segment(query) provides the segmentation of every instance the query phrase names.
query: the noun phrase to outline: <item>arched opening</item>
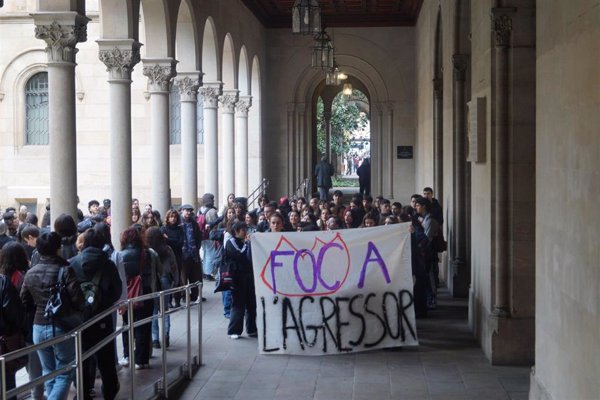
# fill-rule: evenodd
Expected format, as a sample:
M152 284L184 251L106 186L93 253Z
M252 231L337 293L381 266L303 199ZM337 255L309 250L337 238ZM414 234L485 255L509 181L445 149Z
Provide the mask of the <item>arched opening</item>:
M249 110L248 119L248 177L249 191L254 190L262 181L263 177L261 157L262 159L261 142L261 72L258 57L254 56L252 64L250 86L250 94L252 97L252 105Z
M204 73L203 82L216 82L220 80L219 71L219 60L217 55L218 53L218 45L216 39L216 31L213 20L210 16L206 21L204 29L202 45L202 72Z
M349 85L347 93L343 90L343 86L327 86L324 81L318 85L313 98L313 114L312 165L316 165L323 155L334 165L333 190L339 189L347 193L355 193L360 191L364 194L370 194L371 172L370 166L372 154L371 149L371 108L367 88L357 77L349 76L345 83ZM358 168L364 163L369 166L364 168ZM359 183L359 170L362 178ZM317 184L313 183L313 192Z

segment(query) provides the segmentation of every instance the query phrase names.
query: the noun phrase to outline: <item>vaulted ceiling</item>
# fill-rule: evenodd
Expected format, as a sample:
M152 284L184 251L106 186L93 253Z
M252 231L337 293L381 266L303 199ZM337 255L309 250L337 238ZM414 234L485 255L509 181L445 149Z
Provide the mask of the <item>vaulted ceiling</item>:
M324 27L370 27L393 26L411 26L415 25L423 0L319 0L322 16L322 23ZM266 28L291 28L291 17L294 0L242 0L245 5L252 11Z

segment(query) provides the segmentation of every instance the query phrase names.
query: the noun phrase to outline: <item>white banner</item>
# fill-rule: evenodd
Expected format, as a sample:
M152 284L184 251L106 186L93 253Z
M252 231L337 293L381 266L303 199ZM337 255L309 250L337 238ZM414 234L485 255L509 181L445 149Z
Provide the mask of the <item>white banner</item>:
M411 250L408 224L397 224L380 227L311 232L254 233L251 240L257 303L257 321L260 353L315 355L346 353L389 347L418 345L413 302L413 282L411 268Z

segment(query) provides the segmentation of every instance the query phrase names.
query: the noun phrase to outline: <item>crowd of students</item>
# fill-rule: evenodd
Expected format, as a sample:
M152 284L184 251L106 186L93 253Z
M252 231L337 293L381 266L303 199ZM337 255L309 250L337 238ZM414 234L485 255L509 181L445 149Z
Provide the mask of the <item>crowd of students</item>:
M414 194L408 206L380 197L355 195L345 204L342 191L333 191L332 200L281 197L277 203L264 196L259 199L257 208L248 211L245 198L237 198L232 192L220 212L214 207L214 195L207 193L202 197L202 206L197 212L188 204L167 212L164 219L148 203L142 212L136 198L132 202L132 225L120 233L120 250L112 248L110 227L110 201L89 201L87 216L80 215L78 222L65 213L57 217L51 231L49 226L38 227L37 217L25 209L7 209L0 224L0 285L3 308L0 330L1 336L22 335L28 344L37 343L62 335L75 327L60 319L56 320L45 315L45 307L62 270L69 304L74 314L83 313L85 306L81 284L99 276L100 306L85 318L91 318L127 298L128 283L137 276L141 277L142 293L150 293L201 280L214 281L225 259L235 265L234 290L223 292L224 317L229 318L227 333L232 339L240 338L244 330L249 337L256 337L256 304L250 240L253 233L348 229L409 222L412 239L412 269L415 283L414 290L416 317L425 317L428 310L435 308L438 279L436 238L441 237L442 211L430 188L425 188L422 195ZM148 368L152 347L161 348L157 320L134 329L134 354L129 354L128 334L123 335L123 357L117 363L115 346L109 343L84 363L85 398L93 397L96 368L101 372L103 397L113 399L119 391L117 364L128 368L131 356L136 369ZM67 340L30 354L27 367L31 379L50 373L72 363L75 357L74 342ZM32 398L65 399L74 378L71 372L61 374L32 390ZM90 348L116 329L116 314L102 319L83 333L83 351ZM159 311L155 300L145 300L134 313L134 320L144 319ZM15 370L7 368L7 389L15 386ZM167 299L167 306L178 307L181 303L180 292ZM164 332L166 346L170 346L168 316ZM126 325L130 319L124 307L118 311ZM193 302L201 296L197 288L190 294Z

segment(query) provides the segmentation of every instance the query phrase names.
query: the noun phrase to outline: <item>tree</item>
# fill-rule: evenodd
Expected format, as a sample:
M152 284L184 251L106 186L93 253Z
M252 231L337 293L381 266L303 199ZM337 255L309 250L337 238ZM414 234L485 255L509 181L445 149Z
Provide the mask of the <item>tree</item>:
M345 154L350 150L350 134L355 131L364 129L367 125L368 121L368 116L357 107L356 100L367 102L368 100L364 94L358 90L354 90L350 100L340 92L333 100L331 122L331 145L332 153L340 155ZM326 145L325 140L324 102L320 96L317 102L317 149L321 154L325 154Z

